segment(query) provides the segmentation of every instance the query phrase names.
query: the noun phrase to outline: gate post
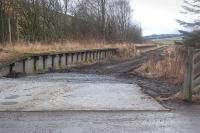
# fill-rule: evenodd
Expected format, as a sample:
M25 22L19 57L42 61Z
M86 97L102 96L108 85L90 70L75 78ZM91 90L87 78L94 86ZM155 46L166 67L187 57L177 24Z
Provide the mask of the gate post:
M192 77L193 73L193 53L194 49L191 47L189 47L188 52L187 58L186 61L186 68L185 79L184 83L183 96L183 100L185 101L192 102L192 84L193 78L192 80L193 75Z

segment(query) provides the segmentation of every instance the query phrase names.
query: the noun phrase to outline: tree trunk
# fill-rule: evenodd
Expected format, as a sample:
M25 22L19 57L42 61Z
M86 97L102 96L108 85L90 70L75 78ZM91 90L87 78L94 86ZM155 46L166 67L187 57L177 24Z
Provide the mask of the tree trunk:
M102 19L102 27L101 25L102 29L101 28L102 32L103 42L105 42L105 29L106 31L105 22L106 24L105 20L105 16L106 10L105 12L106 8L105 6L106 6L105 0L101 0L101 5Z
M9 14L8 16L8 39L9 43L12 43L12 39L11 26L11 22Z
M19 42L19 24L18 15L16 15L16 28L17 38L17 42Z
M0 41L4 41L5 40L5 36L4 33L5 35L4 24L4 20L5 16L3 14L3 9L2 8L4 7L1 7L0 15L2 16L0 16L1 20L0 18L1 22L1 28L2 32L0 33L1 35L1 40Z

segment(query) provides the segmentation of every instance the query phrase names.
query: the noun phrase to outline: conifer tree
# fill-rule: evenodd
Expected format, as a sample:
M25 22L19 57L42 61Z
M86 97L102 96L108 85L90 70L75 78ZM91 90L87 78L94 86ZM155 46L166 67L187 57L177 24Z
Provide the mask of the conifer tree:
M189 21L179 20L178 21L180 24L181 25L188 29L189 30L185 31L181 30L180 32L183 34L184 38L184 44L187 46L198 47L199 49L200 45L200 0L184 0L183 10L185 11L181 12L186 15L188 15L189 18L192 18Z

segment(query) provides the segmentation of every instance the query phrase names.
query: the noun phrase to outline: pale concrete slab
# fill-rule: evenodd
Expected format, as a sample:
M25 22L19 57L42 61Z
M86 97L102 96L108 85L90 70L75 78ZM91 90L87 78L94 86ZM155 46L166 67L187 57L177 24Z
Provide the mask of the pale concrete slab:
M36 76L29 77L18 79L0 79L0 111L56 111L79 110L166 110L157 101L142 92L140 87L134 84L128 84L117 81L116 82L114 77L103 77L95 75L65 74L46 74L48 75ZM90 79L97 82L90 82L89 83Z

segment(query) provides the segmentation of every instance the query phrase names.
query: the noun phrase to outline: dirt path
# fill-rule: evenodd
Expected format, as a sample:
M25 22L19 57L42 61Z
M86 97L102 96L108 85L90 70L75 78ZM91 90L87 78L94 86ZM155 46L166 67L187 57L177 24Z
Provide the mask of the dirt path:
M125 73L127 73L134 69L138 67L143 63L150 59L151 58L160 58L164 48L162 48L160 49L155 51L151 51L141 55L141 56L128 59L118 59L112 60L108 63L99 63L92 65L87 65L79 67L77 67L70 70L74 72L89 73L104 74L108 75L110 74L115 75L119 75Z
M180 91L182 87L170 84L168 83L170 82L161 79L161 80L150 79L141 77L136 75L132 73L134 69L135 69L142 65L142 63L146 62L148 60L153 59L151 58L157 59L161 58L163 53L164 48L161 49L145 53L138 57L133 58L124 60L113 60L109 63L100 63L92 65L88 65L81 67L74 68L69 71L73 72L84 73L88 73L108 75L113 75L117 77L125 80L125 82L137 82L135 83L142 87L143 91L148 94L155 97L158 96L167 96L175 94L179 91Z

